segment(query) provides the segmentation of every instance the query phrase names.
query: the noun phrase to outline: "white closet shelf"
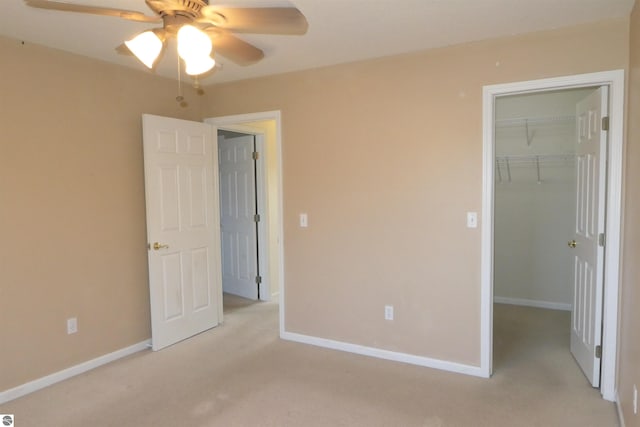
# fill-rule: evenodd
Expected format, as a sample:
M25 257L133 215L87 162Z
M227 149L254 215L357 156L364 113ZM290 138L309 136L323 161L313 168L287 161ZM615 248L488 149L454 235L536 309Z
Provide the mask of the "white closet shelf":
M496 164L495 173L496 182L512 182L512 173L511 168L516 167L530 167L536 170L537 183L542 183L542 168L552 166L562 166L564 167L575 164L575 154L527 154L525 155L498 155L495 159Z
M524 166L536 166L537 163L547 165L554 164L561 165L565 164L570 165L575 159L575 154L564 153L566 154L541 154L511 155L496 155L496 163L508 163L513 166L519 165Z

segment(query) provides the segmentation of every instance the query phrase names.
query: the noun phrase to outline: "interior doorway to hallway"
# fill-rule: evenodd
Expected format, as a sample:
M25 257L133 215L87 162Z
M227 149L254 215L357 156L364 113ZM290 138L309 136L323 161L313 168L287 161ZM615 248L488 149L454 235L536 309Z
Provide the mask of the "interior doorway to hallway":
M282 238L282 207L281 150L280 111L265 112L210 118L204 121L217 127L220 135L231 138L249 136L254 139L256 156L255 165L255 199L256 213L259 217L259 221L255 222L257 242L257 271L260 277L257 285L259 301L279 302L280 316L280 326L282 330L284 317L284 298ZM251 182L249 177L245 182Z

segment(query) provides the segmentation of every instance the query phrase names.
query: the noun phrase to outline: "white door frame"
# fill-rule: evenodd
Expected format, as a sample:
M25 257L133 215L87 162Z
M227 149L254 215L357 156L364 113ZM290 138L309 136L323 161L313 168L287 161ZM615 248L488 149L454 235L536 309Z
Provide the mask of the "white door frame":
M250 125L254 122L265 121L273 121L275 124L275 138L277 166L276 174L277 178L278 200L274 202L278 205L279 218L277 218L278 226L278 236L274 236L278 241L278 251L277 255L279 272L278 276L280 280L279 287L279 319L280 335L284 333L285 315L285 287L284 264L283 233L283 196L282 163L281 114L279 110L262 112L207 118L204 121L222 129L247 133L247 131L252 129L251 133L256 133L256 128ZM266 155L261 155L262 162L258 162L259 166L259 171L262 175L263 183L266 182ZM269 209L264 209L265 218L261 222L266 226L270 222L269 213ZM266 244L268 240L261 235L259 238ZM266 201L266 191L264 195Z
M269 217L266 203L266 159L264 143L264 132L248 126L242 125L216 125L218 130L226 130L254 136L255 138L255 148L259 158L256 162L255 188L257 205L256 206L256 212L260 217L258 224L257 235L258 243L257 247L258 255L258 261L257 265L259 274L263 280L259 286L259 300L268 301L271 299L271 293L269 269L269 264L265 256L268 252L267 227Z
M606 232L604 291L601 387L600 391L604 399L611 401L616 399L616 376L619 288L621 249L622 187L624 135L624 70L601 72L487 86L483 87L483 175L481 261L481 370L483 376L490 377L492 373L493 353L493 310L494 214L494 191L495 143L494 139L495 105L496 98L501 96L554 90L608 85L610 89L609 94L609 109L610 125L608 137L606 214Z

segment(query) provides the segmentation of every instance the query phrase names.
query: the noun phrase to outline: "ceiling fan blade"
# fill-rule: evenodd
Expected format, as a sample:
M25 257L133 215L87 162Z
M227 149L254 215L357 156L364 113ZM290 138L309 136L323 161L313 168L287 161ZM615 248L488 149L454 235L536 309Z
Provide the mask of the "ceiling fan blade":
M264 58L264 52L258 48L234 36L228 32L215 28L209 28L205 30L211 38L215 52L227 58L237 64L243 66L254 64L258 62Z
M201 16L200 20L231 31L243 33L270 34L295 35L301 35L307 33L308 25L306 18L297 8L289 7L243 8L235 8L211 6L206 6L201 11Z
M161 22L161 18L158 16L149 16L140 12L91 6L54 1L44 0L24 0L27 6L44 9L75 12L91 14L116 17L139 22Z

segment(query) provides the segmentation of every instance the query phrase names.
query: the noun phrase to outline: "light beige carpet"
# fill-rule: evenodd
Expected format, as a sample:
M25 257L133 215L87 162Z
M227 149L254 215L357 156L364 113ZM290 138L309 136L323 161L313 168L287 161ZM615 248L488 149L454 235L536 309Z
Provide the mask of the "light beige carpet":
M0 413L15 413L17 427L181 426L186 427L225 426L421 426L425 427L482 426L500 427L539 426L588 426L601 427L618 426L614 404L602 400L598 391L591 388L568 352L568 313L511 306L495 305L495 376L490 379L482 379L278 340L278 306L271 303L246 304L235 299L226 312L224 325L159 352L145 351L0 406Z

